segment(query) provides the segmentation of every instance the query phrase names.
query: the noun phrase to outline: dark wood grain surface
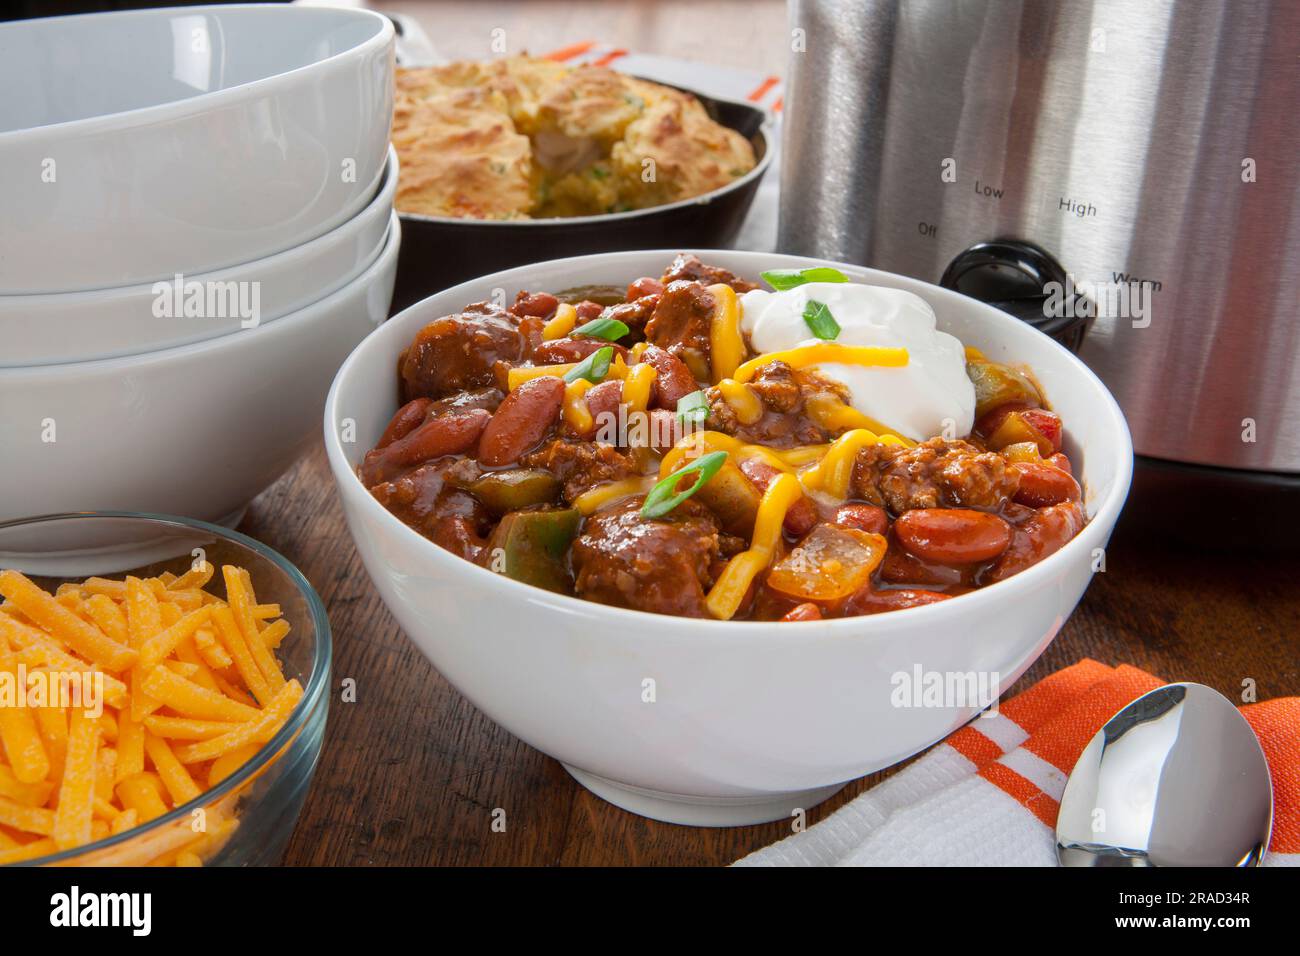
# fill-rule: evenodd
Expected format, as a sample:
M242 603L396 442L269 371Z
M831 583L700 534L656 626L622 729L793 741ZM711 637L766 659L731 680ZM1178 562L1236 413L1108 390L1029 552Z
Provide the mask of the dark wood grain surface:
M293 560L317 588L330 611L334 640L334 693L320 766L284 862L308 865L723 865L788 834L788 823L723 829L688 828L645 820L602 802L575 783L555 761L533 750L490 721L459 695L407 640L371 585L350 540L323 452L319 447L254 503L240 528ZM1097 575L1074 616L1011 693L1087 655L1109 664L1130 663L1167 678L1200 681L1236 698L1245 679L1255 681L1260 699L1300 692L1300 558L1254 557L1162 544L1158 535L1125 533L1121 527L1107 552L1107 572ZM809 812L814 823L880 778L878 774L851 784L833 799ZM339 683L348 676L356 680L357 702L340 703ZM493 832L493 810L506 810L506 832Z

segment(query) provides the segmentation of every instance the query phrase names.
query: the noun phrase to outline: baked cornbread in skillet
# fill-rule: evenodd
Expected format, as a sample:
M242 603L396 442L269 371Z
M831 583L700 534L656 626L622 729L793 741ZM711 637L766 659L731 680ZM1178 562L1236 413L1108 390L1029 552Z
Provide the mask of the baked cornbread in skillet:
M715 122L693 95L598 67L570 67L544 59L521 57L398 71L393 134L402 169L396 204L401 212L442 217L503 220L597 215L650 207L695 197L726 185L755 167L753 146L738 133Z

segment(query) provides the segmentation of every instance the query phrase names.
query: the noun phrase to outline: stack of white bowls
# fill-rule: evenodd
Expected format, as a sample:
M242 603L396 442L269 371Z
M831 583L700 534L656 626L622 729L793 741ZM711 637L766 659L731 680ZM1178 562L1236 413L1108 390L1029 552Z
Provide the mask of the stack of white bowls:
M60 511L115 510L172 513L230 523L316 439L324 397L336 370L358 342L388 315L401 233L392 206L397 180L396 156L388 145L392 110L393 28L387 17L361 10L249 5L121 12L0 24L0 264L0 520Z

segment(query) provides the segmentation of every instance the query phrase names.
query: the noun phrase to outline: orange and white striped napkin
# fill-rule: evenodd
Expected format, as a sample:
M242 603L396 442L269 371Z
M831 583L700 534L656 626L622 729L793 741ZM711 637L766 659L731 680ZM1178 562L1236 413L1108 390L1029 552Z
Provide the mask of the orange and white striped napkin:
M1053 674L1000 706L998 715L972 721L903 770L841 808L823 822L737 861L739 866L872 866L881 865L1056 866L1054 825L1068 775L1087 742L1112 715L1135 698L1165 683L1144 671L1125 665L1115 668L1087 659ZM1258 736L1270 767L1274 790L1274 827L1265 865L1300 865L1300 698L1288 697L1242 707L1242 712Z

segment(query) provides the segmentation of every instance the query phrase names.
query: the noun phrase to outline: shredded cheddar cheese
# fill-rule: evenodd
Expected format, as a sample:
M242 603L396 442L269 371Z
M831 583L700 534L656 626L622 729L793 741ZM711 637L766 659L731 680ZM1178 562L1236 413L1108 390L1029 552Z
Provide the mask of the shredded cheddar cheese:
M595 426L584 396L594 385L586 379L579 379L566 385L562 408L563 420L577 435L585 435Z
M713 383L733 375L744 359L746 348L740 329L740 306L733 288L725 283L710 285L707 289L716 303L710 323L710 359Z
M723 378L716 386L724 399L734 412L741 424L749 425L757 422L762 417L764 410L762 401L749 387L730 378Z
M770 483L760 502L750 548L730 560L707 595L706 605L713 616L721 620L728 620L734 616L755 577L770 565L781 539L783 523L787 512L803 493L799 480L790 474L780 474Z
M281 729L304 694L298 680L286 677L273 651L290 629L287 619L265 623L274 605L258 604L248 572L233 566L222 567L225 599L205 589L217 568L203 560L179 575L167 571L155 577L63 583L52 595L15 569L0 571L0 672L7 676L26 666L29 688L40 693L41 699L0 708L0 865L29 861L133 830L189 803L245 764ZM207 826L199 833L191 828L191 814L111 847L94 850L80 861L94 866L201 864L219 850L239 823L233 814L252 779L201 807ZM82 680L102 685L102 708L94 708ZM31 684L36 673L58 684ZM207 657L199 650L200 634L209 649Z
M773 450L773 453L780 457L785 463L796 468L805 465L817 462L823 457L830 448L830 444L819 444L817 445L799 446L786 450Z
M756 457L762 458L774 467L784 472L792 473L795 469L772 450L758 445L747 444L724 433L713 431L703 431L686 436L664 455L660 464L660 478L665 477L678 469L683 459L700 457L712 451L727 451L734 458L741 461Z
M552 340L568 336L576 326L577 314L574 306L567 303L560 303L553 318L544 325L542 334L544 340Z
M799 477L805 487L815 490L820 490L840 499L847 498L854 464L859 450L867 446L880 442L881 438L872 431L858 428L847 432L834 442L819 463L803 472Z
M508 370L508 389L513 390L525 382L538 377L545 376L562 377L581 363L566 363L551 365L515 367ZM610 365L606 378L624 379L628 373L628 367L624 362L621 355L616 354Z
M623 402L627 405L629 417L635 413L644 413L648 406L657 373L656 369L647 363L638 363L628 367L622 390Z
M737 382L748 382L761 367L775 361L782 361L793 368L800 369L825 364L852 364L868 366L901 367L908 365L909 358L907 349L893 347L851 346L825 342L761 355L738 366L732 376Z
M903 445L911 448L915 442L899 434L894 430L830 395L816 395L808 398L804 406L810 418L822 428L833 433L856 429L863 429L876 433L882 443Z
M583 516L588 516L628 497L646 492L656 483L657 479L653 476L642 476L599 484L580 495L573 501L573 505Z

